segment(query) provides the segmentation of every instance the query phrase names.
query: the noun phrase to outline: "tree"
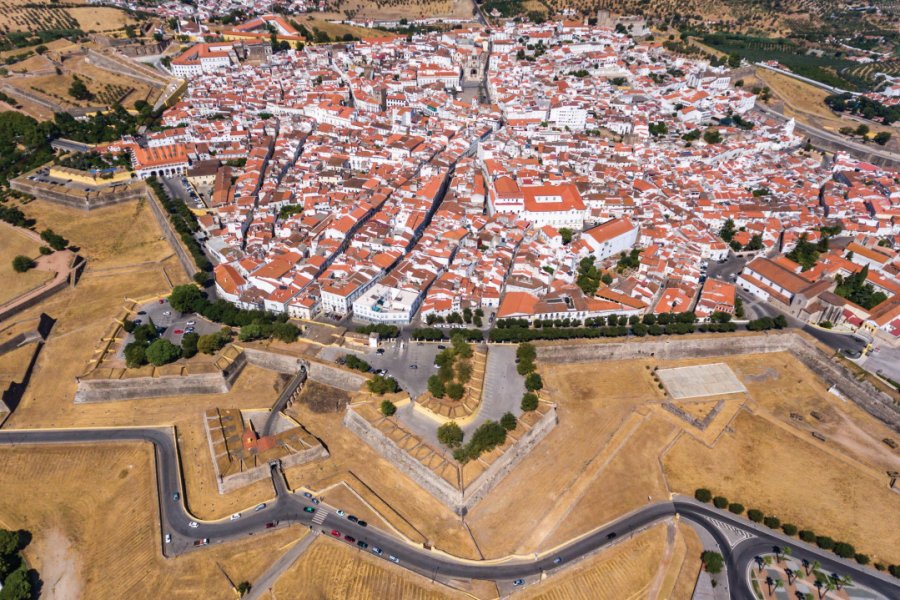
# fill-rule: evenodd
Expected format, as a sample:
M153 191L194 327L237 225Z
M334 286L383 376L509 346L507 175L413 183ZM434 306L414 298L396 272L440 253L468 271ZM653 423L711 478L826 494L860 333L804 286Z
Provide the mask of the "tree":
M508 431L511 431L515 429L517 425L517 421L515 417L511 412L507 412L501 417L500 422L501 426Z
M721 572L724 565L724 559L721 554L713 551L704 551L701 555L701 559L704 564L704 569L711 574L717 574Z
M204 299L201 290L194 285L188 284L174 287L168 298L170 304L173 309L181 313L194 312L200 301Z
M0 529L0 556L11 555L19 550L20 542L20 537L18 532L4 529Z
M147 361L145 345L139 342L132 342L127 344L124 350L124 355L126 362L126 366L130 368L136 368L145 365Z
M706 143L711 145L720 143L723 139L720 133L717 129L709 129L703 133L703 138Z
M562 238L563 244L565 245L569 244L572 240L573 234L573 230L569 228L559 228L559 232Z
M539 400L537 395L533 393L529 392L524 394L521 403L521 409L526 412L528 412L536 410L538 405Z
M721 496L717 496L713 498L713 503L716 508L723 509L728 506L728 501L726 497Z
M160 338L152 342L146 350L146 359L155 366L159 366L170 363L181 357L181 348L164 339Z
M766 516L763 521L766 526L770 528L775 529L779 528L781 524L780 519L774 516Z
M463 396L465 392L465 389L463 385L457 382L453 382L446 385L446 395L453 400L460 400Z
M458 382L464 384L468 382L471 378L473 370L471 363L468 361L460 361L456 366L456 374Z
M198 351L198 342L200 335L194 332L186 333L182 336L181 346L182 356L185 358L190 358L196 355Z
M786 535L791 536L795 535L797 533L798 529L796 526L790 523L784 523L782 526L782 530Z
M0 600L28 600L32 598L32 587L26 566L23 562L18 569L9 575L4 582L2 591L0 589Z
M695 492L695 498L699 501L706 503L710 502L712 498L712 494L711 494L710 490L703 488L698 488Z
M464 438L464 434L462 430L455 421L450 421L439 426L437 432L437 437L439 442L452 449L460 447Z
M252 586L249 581L242 581L237 585L237 590L241 597L245 596L251 590Z
M93 99L93 95L81 79L79 79L76 75L68 91L69 95L77 100L85 101Z
M525 377L525 386L527 390L532 392L543 389L543 385L541 376L537 372L532 372Z
M828 536L817 536L815 543L821 548L824 549L829 550L833 548L835 544L834 540Z
M297 340L300 334L300 330L296 325L289 323L276 322L272 325L271 334L273 338L286 343L292 343Z
M386 399L381 402L380 410L383 415L387 417L393 416L396 412L396 407L394 403Z
M873 139L875 143L882 146L886 145L889 140L891 139L892 135L890 132L885 131L881 131L876 134Z
M428 380L428 391L436 398L442 398L446 392L444 384L441 378L436 375L431 375Z
M13 269L18 273L22 273L26 272L35 266L34 261L30 257L22 255L17 255L12 262Z
M737 231L733 220L729 218L722 227L719 232L720 237L727 243L731 242L734 235Z
M387 393L395 393L399 391L399 386L397 382L394 378L377 375L366 383L370 392L380 395Z
M57 234L51 229L46 229L41 232L40 237L50 246L55 250L59 251L64 249L68 246L69 242L67 239Z
M742 504L733 502L728 505L728 510L735 514L742 514L744 511L744 507Z

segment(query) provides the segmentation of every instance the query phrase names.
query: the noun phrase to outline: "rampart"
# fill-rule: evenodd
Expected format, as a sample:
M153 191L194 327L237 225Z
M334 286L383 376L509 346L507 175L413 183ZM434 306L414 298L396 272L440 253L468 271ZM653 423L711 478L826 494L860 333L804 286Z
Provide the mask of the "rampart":
M309 376L311 380L338 388L344 391L351 392L357 392L366 381L365 376L348 371L327 363L309 360Z
M792 331L776 331L766 333L735 336L704 337L698 336L663 337L638 341L605 342L590 344L543 344L536 347L538 360L548 363L562 363L656 358L662 360L673 360L689 358L702 358L740 354L790 352L829 386L833 386L848 398L857 403L872 415L888 424L896 431L900 432L900 405L892 395L880 389L865 379L857 379L852 372L835 357L827 355L815 341L804 334Z
M437 474L404 450L375 426L360 415L350 406L347 410L343 422L345 426L424 489L458 514L465 515L469 509L485 497L558 423L555 407L551 408L526 432L518 439L482 473L466 487L457 487Z

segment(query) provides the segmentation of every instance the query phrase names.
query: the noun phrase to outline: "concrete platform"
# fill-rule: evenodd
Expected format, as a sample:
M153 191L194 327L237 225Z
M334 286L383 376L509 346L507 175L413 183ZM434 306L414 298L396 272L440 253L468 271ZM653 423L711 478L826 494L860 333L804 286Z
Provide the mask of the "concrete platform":
M672 398L677 400L681 399L702 397L746 392L746 388L737 378L726 363L715 363L713 364L692 366L658 370L656 373Z

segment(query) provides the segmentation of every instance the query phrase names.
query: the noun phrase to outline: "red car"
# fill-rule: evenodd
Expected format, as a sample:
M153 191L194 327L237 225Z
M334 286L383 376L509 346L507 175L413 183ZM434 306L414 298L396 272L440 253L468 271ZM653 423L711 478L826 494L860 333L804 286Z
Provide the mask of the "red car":
M333 530L331 531L331 535L332 535L339 538L340 536L341 538L341 533L337 530Z
M183 334L183 330L179 329L175 329L174 332L175 335L179 335Z
M353 543L357 540L355 538L349 535L345 535L343 539L351 543Z

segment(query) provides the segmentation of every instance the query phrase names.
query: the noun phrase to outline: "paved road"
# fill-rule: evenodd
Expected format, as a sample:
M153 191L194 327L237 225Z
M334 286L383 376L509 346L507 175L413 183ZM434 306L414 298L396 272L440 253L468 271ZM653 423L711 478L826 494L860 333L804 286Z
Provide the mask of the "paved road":
M304 508L310 505L303 496L290 493L278 468L273 468L273 482L277 497L258 512L248 508L239 519L210 522L197 521L185 510L178 455L172 428L110 428L106 429L0 430L0 444L93 443L107 441L150 441L155 449L161 520L163 527L161 538L167 533L173 536L172 544L161 543L165 555L172 556L192 549L192 540L207 538L214 544L266 531L266 523L296 523L319 528L327 533L335 530L383 549L384 556L395 555L400 565L430 577L453 577L487 579L505 583L516 578L531 578L558 567L553 561L559 556L563 566L622 537L663 519L677 515L707 530L717 542L726 560L729 584L733 598L752 600L754 595L742 580L749 562L758 554L771 551L773 546L790 545L798 559L818 560L826 570L849 575L857 582L892 598L900 597L900 583L890 577L848 562L747 521L688 499L677 498L673 501L650 504L565 545L554 552L531 559L505 559L490 561L470 561L423 549L375 528L364 528L341 517L330 507L318 505L315 513L304 512ZM729 528L744 530L754 536L732 546L720 526L709 522L710 517ZM172 498L176 492L180 494L178 501ZM193 528L189 525L193 520L198 524Z

